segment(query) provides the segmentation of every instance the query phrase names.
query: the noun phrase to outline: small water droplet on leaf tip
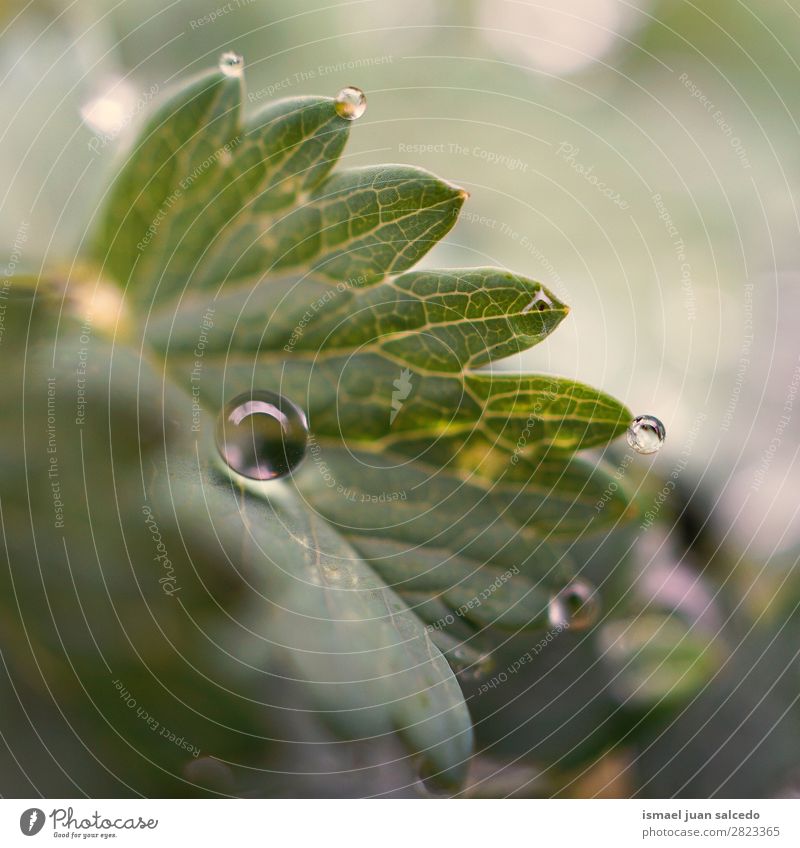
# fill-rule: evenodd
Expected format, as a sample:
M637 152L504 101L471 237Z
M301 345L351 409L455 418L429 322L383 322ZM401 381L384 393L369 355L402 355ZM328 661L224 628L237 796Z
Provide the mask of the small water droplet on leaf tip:
M655 453L660 450L664 443L666 436L666 431L662 422L653 415L642 415L635 418L627 430L626 437L629 445L638 453L645 455Z
M222 73L230 77L238 77L242 75L244 67L244 60L242 55L232 51L226 51L220 56L219 63L219 67Z
M274 392L263 390L257 390L239 395L225 405L219 416L215 432L217 447L222 458L234 472L250 479L264 481L278 479L291 473L304 458L308 439L308 425L305 413L290 400Z
M354 86L347 86L339 91L334 100L336 113L341 117L347 120L353 121L361 117L365 113L367 106L367 99L365 93L360 89Z
M535 310L540 311L545 311L553 308L553 301L543 289L538 289L535 293L531 301L523 308L522 312L525 313Z

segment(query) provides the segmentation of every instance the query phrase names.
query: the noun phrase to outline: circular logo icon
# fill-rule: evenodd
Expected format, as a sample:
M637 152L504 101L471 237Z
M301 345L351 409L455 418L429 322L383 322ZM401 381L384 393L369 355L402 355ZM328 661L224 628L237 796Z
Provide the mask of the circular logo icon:
M38 834L44 825L45 821L45 815L42 809L36 808L31 808L24 811L20 817L20 828L23 834L30 836Z

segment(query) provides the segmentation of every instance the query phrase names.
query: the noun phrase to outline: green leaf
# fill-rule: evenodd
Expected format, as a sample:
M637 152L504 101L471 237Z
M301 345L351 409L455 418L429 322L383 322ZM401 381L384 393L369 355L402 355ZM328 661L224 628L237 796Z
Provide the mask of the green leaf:
M295 679L304 698L348 738L372 738L398 733L418 755L420 769L444 786L458 786L465 778L472 742L470 719L455 677L418 618L330 526L303 507L287 486L243 488L216 467L207 418L201 414L200 436L194 436L191 400L129 346L91 335L68 315L58 319L59 297L45 304L25 300L7 309L10 330L31 325L43 331L38 342L28 347L26 333L5 335L3 347L9 365L3 455L5 472L0 490L5 518L19 529L29 508L34 519L34 538L18 532L10 539L9 584L3 578L3 620L25 630L26 638L9 640L6 660L22 667L41 665L48 685L58 693L67 716L88 706L69 695L73 673L79 675L93 715L98 708L114 730L109 741L100 727L85 732L95 739L102 738L108 764L132 777L129 765L116 759L114 735L171 768L180 769L182 749L166 748L141 720L123 727L129 716L107 675L135 693L139 707L165 727L179 728L195 749L245 763L260 739L258 714L281 704L274 685L284 678ZM88 362L80 385L86 413L66 427L66 414L72 412L75 363ZM156 558L154 533L163 544L168 567ZM154 689L143 676L142 662L160 684ZM25 479L48 482L25 494ZM57 451L40 450L43 431ZM93 616L89 634L75 623ZM26 617L19 622L16 603L22 603ZM60 512L54 513L54 492L58 492Z
M548 600L555 587L561 587L570 571L563 557L556 554L534 524L500 508L491 489L391 454L352 453L340 448L312 446L312 457L295 480L310 503L336 527L396 591L417 605L422 591L443 601L448 612L430 620L422 610L419 614L432 624L450 612L481 627L489 626L535 628L546 622Z
M237 608L244 587L233 579L226 562L208 542L188 558L169 509L155 514L155 524L148 524L153 489L168 480L163 461L189 431L190 405L182 394L164 390L163 374L136 350L102 335L96 326L75 318L63 291L52 297L46 292L5 304L6 330L0 346L5 378L0 505L5 537L0 583L4 662L11 667L21 709L38 713L37 733L45 750L61 750L71 739L69 782L52 783L58 777L32 766L33 782L94 793L183 792L179 771L194 754L159 737L140 716L146 713L184 739L190 748L247 758L260 721L231 694L231 665L218 666L198 635L215 630L221 610ZM115 680L134 693L141 714L122 703ZM8 691L5 679L0 682L0 699ZM160 559L156 539L165 546Z
M193 703L192 682L214 703L211 724L224 725L228 711L242 720L219 735L201 721L196 732L212 750L242 752L258 736L258 717L296 708L297 693L350 738L399 732L423 761L422 770L453 786L464 779L472 731L464 699L437 643L454 664L484 665L482 645L486 631L545 627L549 598L573 577L564 551L589 533L606 531L629 514L627 499L603 468L573 455L579 449L604 446L628 425L629 410L603 392L563 378L479 369L543 342L567 315L568 307L538 282L498 268L408 271L449 232L467 194L426 171L400 164L336 170L350 127L327 97L296 98L271 104L251 117L243 116L243 80L214 71L196 78L164 100L144 128L108 193L90 246L94 266L82 290L110 277L124 294L124 307L104 324L122 333L109 347L93 349L116 416L108 452L126 457L119 478L131 499L117 503L106 488L102 509L134 512L139 481L191 592L184 604L165 613L166 628L186 650L186 668L168 651L155 662L182 702ZM309 456L293 480L262 485L233 480L214 465L213 419L229 397L256 387L279 391L306 409L313 433ZM136 535L131 568L140 568L151 543L138 514L122 533ZM127 615L152 650L150 629L134 594Z
M465 192L418 168L397 165L361 168L332 175L312 193L307 202L279 220L261 240L273 261L272 268L282 269L302 266L333 280L349 281L351 285L364 285L405 270L416 262L450 230L466 197Z
M576 539L614 527L629 511L628 499L604 469L579 459L546 459L537 464L523 460L493 468L489 477L485 465L464 471L384 452L353 451L315 441L309 461L295 479L308 501L338 529L395 590L416 606L425 592L444 602L445 612L438 608L430 618L424 605L417 613L431 624L456 615L481 627L492 626L531 630L546 625L549 598L574 574L567 557L553 549L553 543L573 544Z
M377 511L418 509L421 514L442 509L442 523L459 518L459 513L445 515L450 505L462 515L467 510L460 498L466 498L468 503L485 504L491 518L513 522L514 535L522 528L549 542L573 542L579 538L608 530L632 515L627 496L604 466L575 457L566 458L548 456L536 463L519 458L514 462L497 450L480 457L474 452L449 463L440 464L423 455L412 459L385 451L347 450L335 444L314 441L311 457L295 480L319 508L334 520L372 515ZM378 520L370 517L368 527Z
M346 292L303 331L286 341L294 350L311 352L334 351L361 354L369 350L427 372L448 373L479 366L529 348L544 339L568 313L568 309L540 284L509 272L491 268L472 268L456 270L411 272L365 291Z
M271 674L294 678L304 697L349 739L366 739L398 732L423 759L419 768L446 786L458 786L464 779L473 741L467 709L452 671L417 618L401 600L327 523L302 507L291 490L250 482L245 488L209 463L188 455L169 464L172 483L195 494L176 503L180 525L192 548L209 545L212 536L226 550L226 560L249 582L253 594L237 623L236 658L246 657L253 670L269 669ZM162 507L174 499L170 497L162 500Z
M272 104L244 123L241 116L242 81L213 72L200 78L165 102L147 125L140 141L112 186L93 247L94 258L108 274L129 287L135 298L159 303L180 296L184 290L213 289L290 267L311 267L326 276L360 285L406 269L426 253L453 225L466 194L418 168L403 166L360 168L324 177L337 161L347 137L349 122L337 115L330 98L298 98Z
M539 283L500 269L474 268L470 269L410 272L366 289L354 289L309 278L274 279L225 291L214 299L220 314L206 352L224 356L229 350L256 352L266 358L270 352L282 358L286 353L324 355L334 352L351 353L375 352L430 372L450 374L466 367L476 367L526 349L543 340L567 314L569 310ZM189 293L181 307L181 321L176 323L171 308L156 312L149 329L151 343L174 354L191 353L197 340L194 331L208 308L210 300Z
M321 438L339 439L352 446L367 440L376 449L393 449L415 456L435 442L438 450L454 454L466 448L478 437L506 453L536 458L551 450L569 454L577 450L604 445L624 431L630 421L630 411L606 394L577 382L551 376L464 372L454 376L427 375L371 352L351 356L321 355L310 358L290 357L278 363L273 358L233 352L221 362L207 359L203 391L211 404L257 385L280 386L280 391L306 406L313 431ZM169 358L169 362L184 381L192 369L193 360Z
M241 99L241 81L215 72L206 74L188 84L176 95L162 103L144 127L140 138L115 180L102 210L92 247L93 256L103 271L123 285L138 299L163 296L181 284L176 277L193 265L197 257L191 254L205 242L181 242L188 234L186 222L198 218L216 192L225 166L224 152L235 146Z
M607 623L601 628L599 639L606 661L613 671L612 687L623 702L640 707L649 707L687 700L705 685L719 667L722 658L720 652L708 635L691 627L676 615L645 613L632 620L623 620Z

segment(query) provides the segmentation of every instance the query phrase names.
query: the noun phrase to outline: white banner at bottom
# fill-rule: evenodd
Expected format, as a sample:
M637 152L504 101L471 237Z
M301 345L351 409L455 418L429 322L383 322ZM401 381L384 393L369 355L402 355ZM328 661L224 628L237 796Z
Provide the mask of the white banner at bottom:
M458 842L523 845L592 846L730 846L800 846L800 800L667 800L158 800L27 800L0 800L0 845L32 845L57 840L61 843L93 840L119 845L202 845L251 846L278 845L371 846L408 848L415 843Z

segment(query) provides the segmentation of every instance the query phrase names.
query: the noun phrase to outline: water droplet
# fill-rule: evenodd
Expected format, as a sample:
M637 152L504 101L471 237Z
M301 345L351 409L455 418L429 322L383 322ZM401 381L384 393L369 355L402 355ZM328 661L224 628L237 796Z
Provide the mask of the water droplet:
M643 415L635 418L629 427L626 434L629 445L637 452L641 454L651 454L660 450L666 438L666 431L662 422L657 418L651 415Z
M548 615L550 623L553 627L561 627L579 630L586 629L596 621L599 613L599 604L594 587L586 581L580 580L575 580L551 597L548 608Z
M366 112L367 102L366 96L362 90L353 86L348 86L339 91L335 98L335 107L337 114L341 117L351 121L360 118Z
M525 313L535 309L539 311L547 310L553 308L553 301L544 290L540 288L536 292L532 300L523 308L522 312Z
M219 67L223 74L230 77L241 77L244 67L244 59L242 55L232 51L227 51L220 56Z
M285 397L271 391L257 390L236 397L225 406L220 414L216 429L217 447L222 457L231 469L247 478L264 481L282 477L294 470L304 457L308 436L308 425L304 412Z

